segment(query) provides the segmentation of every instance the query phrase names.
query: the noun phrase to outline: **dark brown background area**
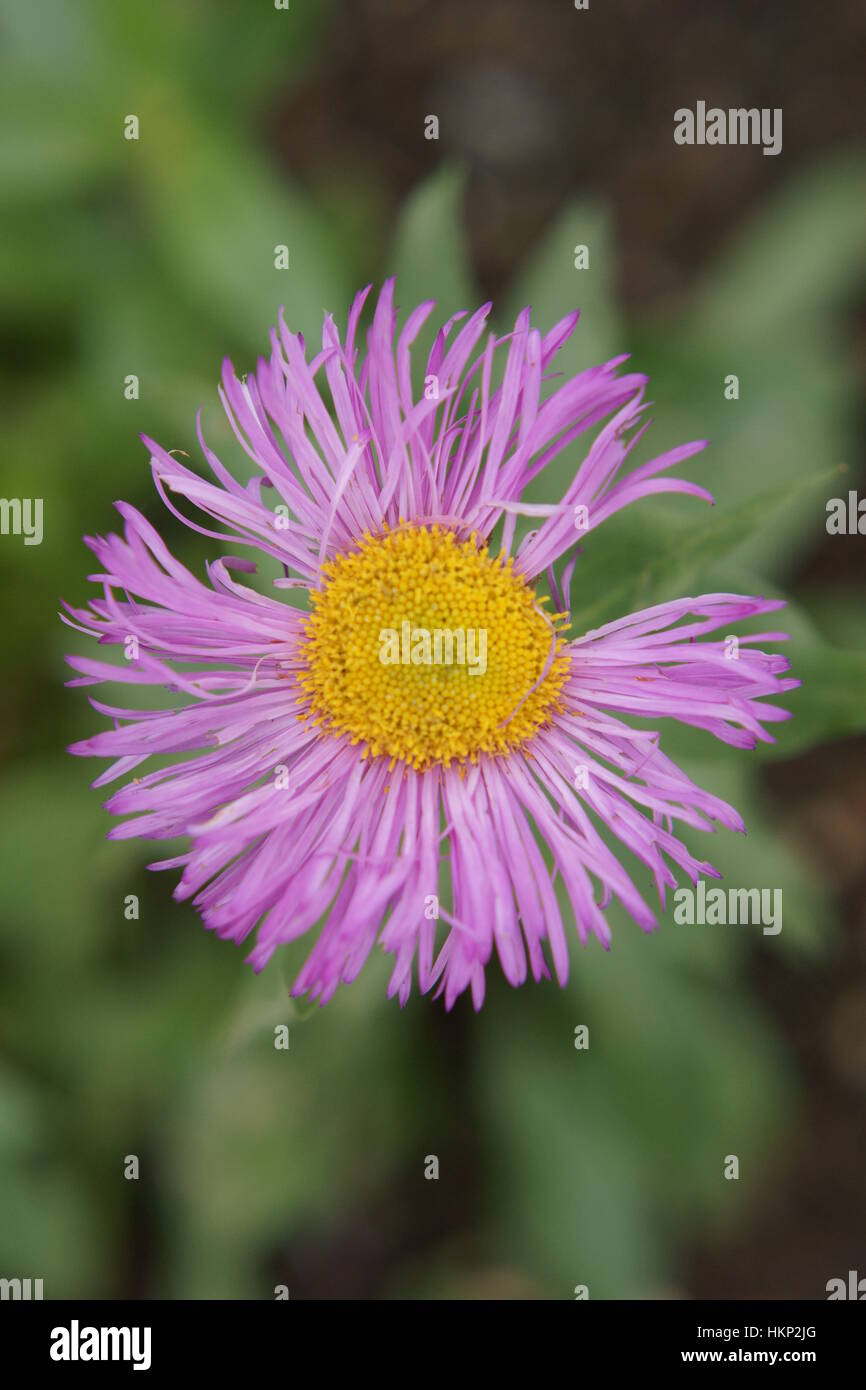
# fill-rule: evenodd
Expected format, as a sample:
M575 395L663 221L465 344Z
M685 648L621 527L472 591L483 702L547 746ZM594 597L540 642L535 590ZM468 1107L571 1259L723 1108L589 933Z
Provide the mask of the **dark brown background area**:
M472 171L468 224L481 288L495 296L568 193L589 188L604 193L615 209L621 256L621 292L629 304L677 293L713 254L753 199L763 196L776 180L866 131L866 8L856 0L754 4L747 0L716 0L712 3L592 0L590 11L576 13L566 0L365 0L339 11L321 64L266 119L266 133L287 169L320 178L322 169L363 171L387 192L392 210L440 156L464 159ZM782 155L744 159L736 148L684 149L671 141L673 111L701 99L709 105L784 108ZM440 116L439 146L417 138L427 112Z

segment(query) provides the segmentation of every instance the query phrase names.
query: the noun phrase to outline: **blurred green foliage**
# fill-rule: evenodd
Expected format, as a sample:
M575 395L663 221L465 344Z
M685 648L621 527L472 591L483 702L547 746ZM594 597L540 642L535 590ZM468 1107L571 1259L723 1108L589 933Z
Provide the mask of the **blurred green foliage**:
M98 726L81 697L64 693L62 652L86 646L54 620L58 594L82 602L88 561L79 536L113 526L112 500L123 496L159 517L138 429L193 452L193 410L202 403L212 444L231 447L213 389L223 352L245 371L263 349L280 303L313 340L325 307L341 318L357 285L396 270L402 306L435 296L441 316L478 301L462 229L463 175L443 168L412 195L389 239L357 237L359 207L306 193L269 165L258 130L267 95L314 60L328 6L292 6L291 16L238 6L2 4L0 301L3 317L3 495L45 498L45 541L37 549L3 543L8 674L3 686L3 900L0 912L0 1273L44 1278L46 1294L268 1297L289 1269L304 1286L304 1260L360 1220L395 1255L372 1293L447 1295L496 1287L491 1271L509 1268L530 1292L562 1298L585 1282L594 1297L638 1295L670 1286L680 1244L699 1230L744 1221L778 1155L797 1087L782 1048L745 982L750 953L770 948L743 929L664 929L648 939L613 910L614 951L575 949L571 984L510 991L494 978L481 1016L415 998L404 1012L383 998L387 964L379 958L323 1012L303 1013L287 998L284 962L253 978L238 953L203 932L192 909L172 904L168 877L146 875L147 846L104 841L108 819L87 784L95 769L65 757L63 744ZM665 320L629 322L614 300L616 242L605 209L588 200L566 207L504 298L500 327L527 301L544 327L579 303L583 320L560 365L569 372L631 347L660 407L652 450L705 433L713 443L694 473L718 498L714 512L679 498L656 500L613 520L587 543L574 579L575 625L584 626L691 589L780 593L822 530L829 469L850 454L854 397L838 310L863 261L863 166L843 158L784 190L748 227L697 293ZM771 946L792 962L833 947L826 888L776 832L758 778L763 753L745 756L685 730L669 729L666 746L699 781L733 800L747 816L748 838L719 833L708 852L731 883L784 888L786 928ZM863 728L864 630L811 622L805 606L790 611L791 661L805 682L779 740L781 755ZM547 470L538 495L557 496L574 466L573 450ZM187 561L198 565L208 549L163 518L160 523ZM281 277L273 269L273 244L289 244L292 268ZM143 1164L139 1183L123 1181L123 1159L135 1152ZM725 1154L740 1155L741 1183L722 1180ZM591 270L575 273L571 248L591 245ZM442 1161L440 1184L422 1181L426 1153ZM141 376L141 400L123 399L127 371ZM274 1050L273 1027L290 1023L290 1051ZM121 138L127 113L141 119L140 142ZM740 401L723 399L723 378L740 374ZM590 1052L573 1049L577 1024L590 1026ZM141 920L124 920L123 900L139 894Z

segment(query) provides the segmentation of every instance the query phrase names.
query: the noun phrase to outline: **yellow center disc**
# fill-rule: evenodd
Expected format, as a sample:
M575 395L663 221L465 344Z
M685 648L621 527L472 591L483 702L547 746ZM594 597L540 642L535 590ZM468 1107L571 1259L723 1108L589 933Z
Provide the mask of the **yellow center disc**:
M568 615L544 613L532 587L513 572L511 559L492 558L474 534L464 541L435 525L399 527L377 537L365 536L356 549L324 565L324 586L313 594L301 651L306 667L299 680L309 695L309 708L302 716L366 744L369 755L385 755L420 769L457 760L475 761L479 753L503 754L525 743L558 706L558 695L569 668L563 640L557 634Z

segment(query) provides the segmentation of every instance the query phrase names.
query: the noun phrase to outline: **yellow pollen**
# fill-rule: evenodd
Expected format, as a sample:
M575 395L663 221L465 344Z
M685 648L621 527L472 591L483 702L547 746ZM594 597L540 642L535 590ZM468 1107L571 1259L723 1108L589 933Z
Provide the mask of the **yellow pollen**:
M421 770L456 760L475 762L479 754L504 755L526 743L559 707L559 695L570 664L559 633L569 615L544 613L531 585L514 573L512 558L492 557L474 533L465 541L438 526L402 526L377 537L366 534L355 550L323 565L323 588L314 592L299 653L306 666L299 679L306 693L301 717L367 745L365 755L385 755Z

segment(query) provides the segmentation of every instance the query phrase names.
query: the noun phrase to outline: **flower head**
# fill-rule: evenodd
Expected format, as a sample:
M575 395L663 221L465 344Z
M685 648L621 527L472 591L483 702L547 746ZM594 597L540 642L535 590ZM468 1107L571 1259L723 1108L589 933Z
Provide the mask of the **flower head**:
M654 913L600 832L605 828L645 865L662 899L678 878L717 872L690 853L673 826L744 828L736 810L692 782L660 749L658 733L626 722L675 718L738 747L752 747L786 711L763 699L792 689L787 660L754 644L785 637L777 631L741 638L736 661L712 632L780 605L758 598L716 593L659 605L566 641L573 555L558 576L554 565L601 522L633 501L664 490L712 498L670 471L704 446L691 442L629 470L629 454L643 431L645 376L621 371L621 357L548 387L557 352L578 323L572 313L542 336L524 309L509 335L483 339L489 304L440 328L426 364L421 399L414 395L409 349L434 305L413 309L397 337L392 281L378 297L364 353L356 345L367 289L352 304L344 340L329 316L314 357L280 319L269 358L243 383L225 361L220 396L235 434L257 471L240 483L199 437L213 480L204 478L147 438L155 485L166 507L203 535L263 552L283 568L267 594L238 579L256 568L249 559L227 554L208 564L205 584L175 558L145 516L121 502L125 534L86 539L101 565L101 596L66 620L133 656L119 665L70 656L80 686L113 681L164 688L165 708L137 710L92 703L115 723L71 751L114 759L95 786L124 777L157 755L179 759L135 776L106 802L123 820L111 836L187 840L187 851L152 867L182 869L175 897L193 899L207 927L238 943L258 928L249 959L261 970L279 946L322 925L292 991L328 1001L341 981L354 980L376 942L395 957L389 992L407 1001L414 968L422 991L438 985L448 1008L467 986L478 1008L494 948L510 983L568 973L568 943L556 880L561 881L579 939L610 943L604 908L614 895L643 929L655 927ZM600 424L563 498L547 506L524 502L525 488L554 458ZM287 601L286 590L306 590L308 611ZM538 520L516 544L520 515ZM213 524L184 515L181 499Z

